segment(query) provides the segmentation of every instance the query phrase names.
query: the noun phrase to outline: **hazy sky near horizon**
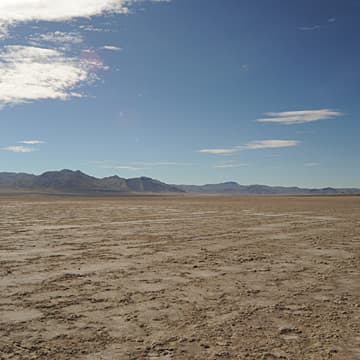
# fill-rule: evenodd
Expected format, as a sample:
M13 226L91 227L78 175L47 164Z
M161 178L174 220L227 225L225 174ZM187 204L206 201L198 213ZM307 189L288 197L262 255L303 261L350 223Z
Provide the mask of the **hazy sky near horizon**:
M294 185L312 187L360 187L360 100L360 47L360 2L356 0L130 0L64 0L60 2L32 0L0 0L0 171L39 173L62 168L79 169L89 174L101 177L116 174L123 177L149 176L170 183L196 184L235 181L244 184Z

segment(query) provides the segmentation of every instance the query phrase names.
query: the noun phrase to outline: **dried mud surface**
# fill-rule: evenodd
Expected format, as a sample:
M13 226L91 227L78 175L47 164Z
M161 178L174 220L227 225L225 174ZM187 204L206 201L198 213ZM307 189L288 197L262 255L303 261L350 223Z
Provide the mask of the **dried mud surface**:
M0 199L0 359L80 359L84 360L113 359L360 359L360 197L193 197L181 197L97 199L75 198L34 198Z

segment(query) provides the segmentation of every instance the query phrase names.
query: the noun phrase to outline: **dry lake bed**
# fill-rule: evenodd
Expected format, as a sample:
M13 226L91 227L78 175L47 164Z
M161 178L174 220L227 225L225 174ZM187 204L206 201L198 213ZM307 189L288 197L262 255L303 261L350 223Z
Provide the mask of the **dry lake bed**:
M0 359L81 359L86 360L109 359L314 359L360 359L360 197L266 197L168 196L161 197L87 198L54 198L46 197L0 198Z

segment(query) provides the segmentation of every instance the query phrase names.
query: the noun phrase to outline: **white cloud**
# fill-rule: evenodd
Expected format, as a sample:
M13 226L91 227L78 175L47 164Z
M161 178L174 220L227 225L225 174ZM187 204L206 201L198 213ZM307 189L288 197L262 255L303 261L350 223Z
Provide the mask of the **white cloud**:
M9 146L2 149L10 152L19 153L29 153L37 150L31 147L21 146Z
M0 26L5 32L8 27L17 23L33 21L64 21L79 18L86 18L98 15L115 13L124 14L129 13L129 7L140 0L57 0L0 0ZM142 0L145 1L152 1L150 0Z
M38 34L31 36L29 40L34 43L40 43L45 42L59 44L80 44L84 42L84 38L83 37L80 33L76 32L66 32L56 31L54 32L50 32L43 34Z
M218 155L227 155L246 150L270 149L281 148L292 147L296 146L300 144L300 142L295 140L262 140L260 141L256 141L250 142L244 145L236 146L228 148L214 149L205 149L199 150L200 153L204 153Z
M64 100L74 97L82 97L85 96L77 91L78 87L98 79L97 71L108 69L103 64L99 56L94 50L83 50L81 54L74 55L73 46L83 44L84 39L80 32L69 32L56 31L44 33L37 33L27 38L29 46L21 45L11 45L3 46L0 50L0 108L7 105L31 102L36 100L51 99L59 99ZM81 18L88 19L94 16L113 14L125 14L129 13L131 6L141 2L159 2L168 0L61 0L57 1L45 0L0 0L0 38L6 36L10 28L22 23L36 21L62 22ZM102 49L113 51L121 51L119 47L107 45ZM95 31L100 30L90 25L79 26L84 30ZM42 28L34 24L33 28L40 29ZM81 50L78 46L77 51Z
M316 162L307 162L309 163L305 163L304 166L309 167L313 167L320 166L320 163Z
M77 87L82 84L96 79L96 71L105 68L96 54L90 51L83 54L82 58L69 57L59 50L27 46L5 46L0 53L0 106L30 102L35 100L48 99L60 99L64 100L74 97L79 97L83 96L74 90Z
M327 19L327 24L324 24L324 23L321 25L318 24L310 26L304 26L299 28L299 30L304 31L314 31L326 28L328 28L328 25L336 22L336 18L332 17Z
M214 165L214 168L226 169L231 168L237 168L241 167L248 166L248 164L236 163L225 163L223 164L218 164Z
M315 26L310 26L300 27L299 29L302 31L312 31L320 29L322 27L319 25L313 25Z
M91 163L95 164L97 167L106 169L121 170L130 170L134 171L143 170L148 170L154 167L179 166L189 166L193 164L189 163L169 162L132 162L128 164L116 164L115 162L108 160L103 160L99 161L92 161Z
M173 162L162 161L158 161L160 162L136 162L132 163L135 165L139 165L152 167L163 166L189 166L193 164L189 163Z
M91 25L81 25L78 27L82 30L90 32L110 32L110 30L105 28L101 28L95 27Z
M103 46L102 49L112 51L121 51L122 49L121 47L106 45L107 46Z
M254 141L247 144L238 148L240 148L240 150L249 150L266 149L283 148L296 146L300 144L300 142L295 140L264 140L260 141Z
M245 72L249 71L250 66L247 64L242 64L241 66L241 70Z
M139 171L144 169L145 168L141 168L130 166L114 166L110 167L105 167L108 169L120 170L124 170Z
M271 112L264 114L268 116L267 118L262 118L255 120L258 122L263 122L263 123L267 122L285 124L289 125L294 124L298 124L311 122L323 120L338 117L343 115L343 113L334 110L328 109L321 109L319 110L306 110L300 111L278 112Z
M129 165L122 165L116 164L113 162L109 160L101 160L99 161L92 161L91 163L95 164L98 167L103 169L118 170L125 170L138 171L143 170L146 168L144 167Z
M226 155L235 153L239 151L239 148L235 147L230 147L232 148L223 148L207 149L203 149L199 150L200 153L204 153L218 155Z
M27 140L23 141L19 141L19 143L27 145L38 145L43 144L46 142L39 140Z

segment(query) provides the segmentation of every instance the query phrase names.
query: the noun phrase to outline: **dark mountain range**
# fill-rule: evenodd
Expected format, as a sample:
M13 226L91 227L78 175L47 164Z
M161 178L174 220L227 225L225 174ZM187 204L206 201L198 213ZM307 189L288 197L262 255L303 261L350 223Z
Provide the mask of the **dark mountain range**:
M153 179L145 177L126 179L115 176L100 179L90 176L79 171L66 170L46 172L38 176L21 173L0 173L0 191L12 192L13 191L56 192L74 194L111 193L182 193L185 192L175 186L169 185Z
M227 194L260 195L329 195L352 194L360 194L360 189L350 188L338 189L332 188L310 189L295 187L265 186L267 185L241 185L235 182L224 182L226 183L214 184L209 184L200 186L192 185L177 185L177 187L189 193L216 194Z
M66 170L46 172L38 176L24 173L0 173L0 192L6 193L13 192L31 192L54 193L79 194L120 194L143 193L194 193L199 194L268 195L328 195L351 194L360 194L360 189L337 189L333 188L313 189L308 189L296 187L275 187L263 185L241 185L235 182L228 182L217 184L209 184L200 186L194 185L170 185L147 177L143 177L127 179L116 176L101 178L92 177L79 171Z

